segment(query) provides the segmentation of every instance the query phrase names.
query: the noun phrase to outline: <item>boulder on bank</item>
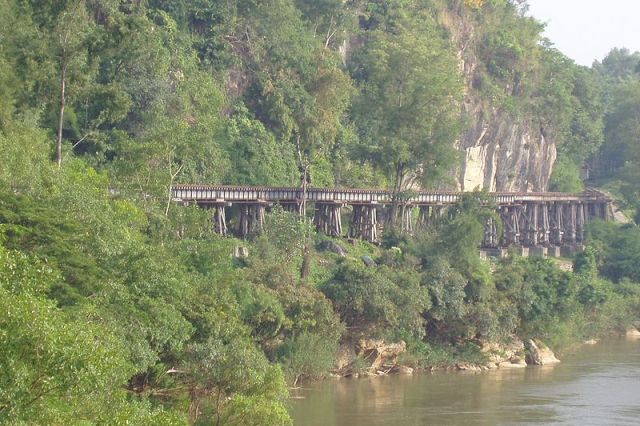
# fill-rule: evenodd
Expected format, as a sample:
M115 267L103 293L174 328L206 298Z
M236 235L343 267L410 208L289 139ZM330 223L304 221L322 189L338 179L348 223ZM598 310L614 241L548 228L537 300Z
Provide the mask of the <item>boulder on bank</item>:
M357 357L354 347L353 342L345 342L339 345L337 354L335 366L335 370L344 373L350 371L350 366L353 364Z
M455 367L458 371L473 372L481 372L482 368L480 366L473 364L463 363L459 363L455 365Z
M626 332L626 336L627 338L636 339L640 339L640 330L637 329L639 328L633 327L629 327Z
M551 365L556 364L560 362L556 357L552 350L543 343L539 341L534 341L533 339L529 339L525 344L526 350L526 360L527 364L532 365Z
M376 262L370 256L366 255L361 257L364 264L368 267L374 267L376 266Z
M234 248L233 257L240 259L248 258L249 256L249 252L247 247L241 246L235 246Z
M524 356L520 356L520 357L515 356L510 359L506 361L501 362L497 364L498 368L504 369L511 368L511 369L516 368L526 368L527 364Z
M398 356L406 351L406 344L403 340L397 343L386 343L382 340L374 339L361 339L356 346L356 354L359 359L365 361L369 366L368 370L376 371L380 369L383 364L389 364L393 365L397 364L397 360Z
M337 254L342 257L346 257L348 253L346 249L334 241L327 240L320 242L317 246L319 250L324 251L331 252Z
M513 337L509 342L505 343L487 342L483 344L481 350L486 355L489 362L486 366L488 369L501 368L521 368L526 367L525 354L525 345L520 339Z
M405 375L412 375L414 371L414 369L413 368L401 365L395 365L392 370L391 372L396 374Z
M379 339L369 339L363 338L354 343L353 341L344 341L339 347L334 371L342 377L373 376L384 374L398 374L409 375L413 374L413 369L409 367L403 366L397 363L399 355L406 351L406 343L402 341L395 343L387 343L383 340Z

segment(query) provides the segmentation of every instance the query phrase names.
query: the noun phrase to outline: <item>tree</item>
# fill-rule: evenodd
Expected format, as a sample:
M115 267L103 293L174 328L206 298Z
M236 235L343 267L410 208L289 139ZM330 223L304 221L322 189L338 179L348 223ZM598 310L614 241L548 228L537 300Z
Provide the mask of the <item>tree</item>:
M360 88L360 95L356 100L353 108L362 141L364 153L388 173L393 183L393 190L396 194L411 184L410 174L415 173L420 183L424 185L443 177L455 158L453 143L459 129L458 123L459 115L457 103L460 99L462 86L455 57L450 46L431 16L419 10L410 10L393 21L393 31L373 30L367 34L367 42L354 58L352 73Z
M334 308L339 314L341 319L347 327L357 328L357 332L367 336L372 335L388 335L402 331L421 337L423 333L423 322L421 314L430 307L430 300L428 290L420 286L419 275L408 271L395 271L384 266L374 269L345 262L335 270L332 279L323 284L320 289L333 303Z
M605 120L606 145L603 147L602 160L611 164L614 170L623 167L627 161L636 164L640 162L640 126L640 80L629 80L618 86L613 93L612 105L609 110Z
M226 135L231 165L228 174L225 178L225 183L238 184L284 186L295 186L298 181L298 172L294 152L290 147L277 141L273 134L267 130L261 122L250 118L246 110L235 115L227 123Z
M59 74L59 110L58 119L56 152L55 159L59 168L62 164L62 153L63 131L65 116L65 108L67 104L68 88L69 83L79 75L87 72L86 64L87 48L86 43L90 33L91 25L84 1L72 1L67 3L64 8L55 19L55 25L53 29L54 55L57 59Z
M167 424L184 424L184 417L128 402L123 387L132 372L132 366L127 362L122 342L96 318L71 315L56 307L54 303L46 298L46 293L60 277L54 270L32 258L0 246L0 307L4 315L0 319L0 345L2 352L0 359L0 421L32 423L62 423L80 421L92 422L112 415L126 422L138 420L154 420Z
M638 77L640 74L640 52L631 52L625 48L613 48L601 62L595 62L593 68L607 79L614 82L618 82L626 79L630 77Z

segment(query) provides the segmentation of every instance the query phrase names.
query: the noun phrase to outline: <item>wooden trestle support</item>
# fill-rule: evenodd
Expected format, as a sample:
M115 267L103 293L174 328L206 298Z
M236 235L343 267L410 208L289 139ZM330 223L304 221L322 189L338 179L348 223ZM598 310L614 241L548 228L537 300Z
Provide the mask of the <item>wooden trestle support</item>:
M320 202L316 203L313 223L318 231L323 233L328 236L337 237L342 235L342 228L341 209L344 204L340 202Z
M489 220L486 226L484 243L486 247L511 246L544 246L570 244L583 244L585 237L585 226L588 221L593 218L608 220L608 209L600 207L596 204L588 204L577 202L550 202L546 203L524 203L520 205L500 206L499 213L504 227L502 241L498 239L497 231L494 220Z
M378 235L377 206L374 202L370 204L359 204L353 205L353 210L349 226L349 238L357 238L372 242L378 241Z
M414 206L410 203L403 203L398 206L398 218L400 225L400 230L410 235L414 234L413 216L413 212Z
M259 200L253 203L245 203L240 205L239 232L240 235L244 236L262 231L265 221L265 214L267 203Z
M383 223L388 223L392 220L404 232L410 234L436 224L455 211L449 208L455 205L461 193L440 192L423 192L394 206L392 194L377 190L326 190L310 189L306 194L295 188L243 187L201 187L189 185L173 188L174 199L185 204L192 202L211 210L211 229L222 236L230 233L227 217L227 207L234 206L233 212L239 213L234 224L234 234L242 236L258 233L264 228L266 210L278 203L284 210L301 215L303 211L303 197L315 207L313 222L318 231L332 237L343 236L342 216L345 206L351 207L347 236L373 242L378 242ZM587 191L581 194L529 193L516 194L495 193L490 196L497 207L497 214L486 220L482 245L487 248L497 248L513 246L538 247L580 246L585 241L585 227L588 221L594 218L611 220L610 200L601 194ZM413 212L417 209L417 214L415 218Z
M434 226L444 217L445 213L446 207L442 205L420 205L419 210L418 217L416 223L416 229L422 230L430 226Z
M225 207L232 205L223 200L213 200L215 201L202 202L198 203L198 206L206 210L211 211L210 216L210 225L208 225L212 231L216 233L221 235L226 236L228 232ZM189 205L186 202L185 205Z

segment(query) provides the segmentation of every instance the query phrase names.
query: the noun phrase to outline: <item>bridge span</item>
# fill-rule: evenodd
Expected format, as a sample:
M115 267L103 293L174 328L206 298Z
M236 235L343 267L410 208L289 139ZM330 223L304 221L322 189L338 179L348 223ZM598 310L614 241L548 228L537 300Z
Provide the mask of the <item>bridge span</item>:
M303 204L314 204L314 223L319 232L332 236L343 236L342 216L348 214L349 220L346 236L374 242L379 240L380 232L393 211L401 229L409 233L435 222L447 214L448 208L459 202L465 193L449 191L423 191L409 192L395 200L392 191L373 189L308 188L241 186L175 185L171 188L173 200L184 204L195 203L204 208L211 209L215 232L225 235L230 231L227 225L227 209L237 214L235 232L242 237L260 230L264 225L266 210L277 204L290 211L301 212ZM579 245L583 243L585 224L594 218L608 220L612 217L611 200L599 191L590 190L580 193L534 192L517 193L499 192L488 193L489 203L496 208L502 226L497 225L496 219L489 219L485 225L484 247L493 248L514 246L531 247L558 247L564 245ZM504 231L499 235L500 227Z

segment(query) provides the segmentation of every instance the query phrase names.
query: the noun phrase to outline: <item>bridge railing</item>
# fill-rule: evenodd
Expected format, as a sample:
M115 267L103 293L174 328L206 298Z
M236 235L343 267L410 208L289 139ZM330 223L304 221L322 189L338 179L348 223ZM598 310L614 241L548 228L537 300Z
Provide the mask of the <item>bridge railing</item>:
M239 203L260 201L273 202L297 202L302 200L303 192L301 188L289 187L244 186L219 185L215 186L201 185L174 185L172 189L173 199L185 201L208 202L222 201ZM347 204L366 204L370 203L387 204L393 202L393 195L391 191L375 189L308 188L306 197L307 201L316 202L343 202ZM604 194L590 190L580 193L532 192L513 193L503 192L494 192L488 193L489 199L495 203L500 205L531 202L611 202ZM456 204L465 193L450 191L418 191L406 200L407 203L418 205L447 204Z

